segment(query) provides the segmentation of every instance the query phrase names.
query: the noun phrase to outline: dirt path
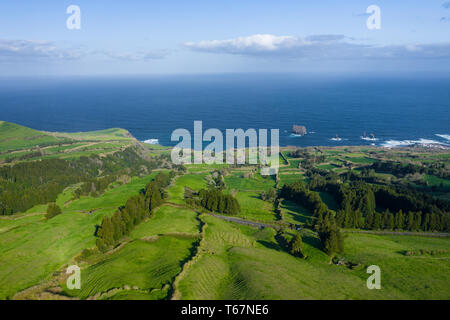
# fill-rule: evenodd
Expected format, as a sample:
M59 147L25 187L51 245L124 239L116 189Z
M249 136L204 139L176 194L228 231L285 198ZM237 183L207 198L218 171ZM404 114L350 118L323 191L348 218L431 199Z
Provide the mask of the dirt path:
M0 220L17 220L26 218L38 215L42 215L47 214L44 212L34 212L36 213L24 214L18 215L4 216L0 216Z
M205 246L205 232L207 225L200 217L201 214L197 212L197 217L195 218L199 221L200 235L200 240L194 243L192 250L192 256L182 265L182 269L172 282L170 290L168 295L170 298L170 300L182 300L182 295L178 287L180 282L183 278L186 273L191 267L191 266L195 264L200 257L202 253Z

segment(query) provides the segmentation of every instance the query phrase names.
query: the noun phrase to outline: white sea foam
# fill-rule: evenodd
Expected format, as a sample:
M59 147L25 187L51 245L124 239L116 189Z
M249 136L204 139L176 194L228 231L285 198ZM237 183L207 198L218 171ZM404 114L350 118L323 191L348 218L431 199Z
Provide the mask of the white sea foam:
M437 134L435 135L446 140L450 140L450 135L448 134Z
M334 141L341 141L344 139L340 138L332 138L329 140Z
M378 138L374 138L366 137L361 136L361 139L367 141L378 141L379 139Z
M297 134L291 133L290 136L291 137L295 138L296 137L303 137L304 135Z
M447 146L447 144L435 140L425 139L422 138L418 140L391 140L385 141L381 146L389 148L402 147L415 145L428 146L437 146L435 145Z
M154 144L159 144L159 140L157 139L149 139L142 142L144 142L144 143L149 144L156 145Z

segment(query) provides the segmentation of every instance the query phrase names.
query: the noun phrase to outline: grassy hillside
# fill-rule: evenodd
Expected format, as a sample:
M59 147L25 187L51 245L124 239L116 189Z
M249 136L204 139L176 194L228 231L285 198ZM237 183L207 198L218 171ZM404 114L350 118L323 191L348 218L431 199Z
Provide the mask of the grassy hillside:
M50 220L44 218L46 205L38 206L29 210L27 215L0 218L0 299L10 298L18 291L34 285L50 277L53 272L59 269L70 261L84 249L95 246L95 226L100 223L103 216L113 214L119 206L124 205L126 200L147 184L156 173L143 178L135 178L128 184L109 190L99 198L84 197L68 203L64 200L65 194L61 195L57 201L63 210L62 214Z
M138 142L126 129L115 128L97 131L88 132L66 133L40 131L4 121L0 121L0 163L10 163L18 161L55 158L66 159L72 159L95 154L102 155L121 150Z
M274 238L274 231L269 229L260 231L246 227L234 225L211 217L203 217L207 225L202 253L197 261L189 270L180 282L179 288L183 299L355 299L408 297L404 293L394 290L388 292L370 291L365 287L365 280L359 277L359 274L346 268L328 264L328 257L314 246L314 241L304 246L309 258L306 260L293 257L287 253L282 251Z
M312 182L321 174L354 172L360 178L372 163L388 161L436 170L415 174L375 171L369 174L374 184L412 188L437 199L446 199L449 195L449 182L445 175L450 164L447 151L406 149L391 150L368 147L341 147L337 148L306 148L299 158L292 154L293 148L283 148L279 177L262 177L255 166L205 165L188 165L184 173L176 177L166 190L165 203L153 211L151 215L104 253L96 249L96 231L104 216L110 216L132 196L137 194L162 170L170 170L170 164L165 159L156 170L125 177L123 181L112 181L100 194L73 196L82 183L71 185L60 193L56 201L63 213L49 220L45 219L46 204L37 205L27 211L8 216L0 216L0 299L284 299L450 299L450 237L430 237L431 233L421 232L421 237L405 231L390 235L373 230L373 235L345 229L345 251L332 260L324 251L317 233L309 225L314 213L305 204L283 199L278 211L273 200L263 199L262 193L296 181ZM4 166L51 157L69 159L84 155L116 153L137 142L124 129L113 129L84 133L53 133L43 132L0 121L0 160ZM213 186L211 176L219 171L223 174L223 192L236 198L240 206L235 222L226 221L200 207L189 206L185 198L185 187L197 191ZM279 235L291 240L300 225L303 242L303 259L289 253ZM65 267L74 264L81 266L81 290L70 290L66 287ZM368 290L366 268L377 264L381 269L381 290ZM318 192L319 197L335 215L340 205L328 190ZM157 148L148 154L154 158L167 154L168 148ZM245 221L265 223L262 229L244 225Z
M23 149L35 147L37 145L50 145L62 142L67 142L71 140L69 139L58 138L52 135L39 131L29 128L21 126L16 124L10 123L4 121L0 121L0 152L21 150Z

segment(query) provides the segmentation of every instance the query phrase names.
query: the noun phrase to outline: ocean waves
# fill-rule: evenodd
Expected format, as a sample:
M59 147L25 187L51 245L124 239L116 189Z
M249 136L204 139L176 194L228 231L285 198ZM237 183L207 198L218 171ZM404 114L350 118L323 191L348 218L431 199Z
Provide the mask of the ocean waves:
M361 136L361 139L366 141L370 141L374 142L375 141L379 141L379 140L378 138L374 138L366 137Z
M412 146L416 145L426 147L434 147L439 146L444 147L448 147L449 145L448 143L442 142L435 140L420 138L422 139L414 140L388 140L382 143L381 144L382 147L392 148L401 147L405 147Z
M413 137L404 139L380 137L369 137L361 136L349 137L351 136L343 137L335 137L329 138L322 136L316 136L313 142L316 145L336 145L336 143L354 145L358 145L357 140L365 142L358 143L362 145L369 144L375 146L389 148L396 148L416 146L430 148L442 148L446 149L450 148L450 134L435 134L436 139L431 137L417 138ZM292 138L296 137L300 137L300 135L291 134L288 136Z
M144 140L143 143L155 145L155 144L159 144L159 139L147 139L149 140Z
M435 135L443 139L450 141L450 134L437 134Z

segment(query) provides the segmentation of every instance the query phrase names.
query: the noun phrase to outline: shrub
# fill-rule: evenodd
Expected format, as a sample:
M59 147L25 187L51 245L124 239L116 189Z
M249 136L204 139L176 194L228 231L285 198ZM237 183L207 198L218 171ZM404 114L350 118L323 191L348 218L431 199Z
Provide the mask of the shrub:
M55 203L50 203L47 208L46 215L44 216L48 219L51 219L56 216L62 213L62 211L60 207Z

